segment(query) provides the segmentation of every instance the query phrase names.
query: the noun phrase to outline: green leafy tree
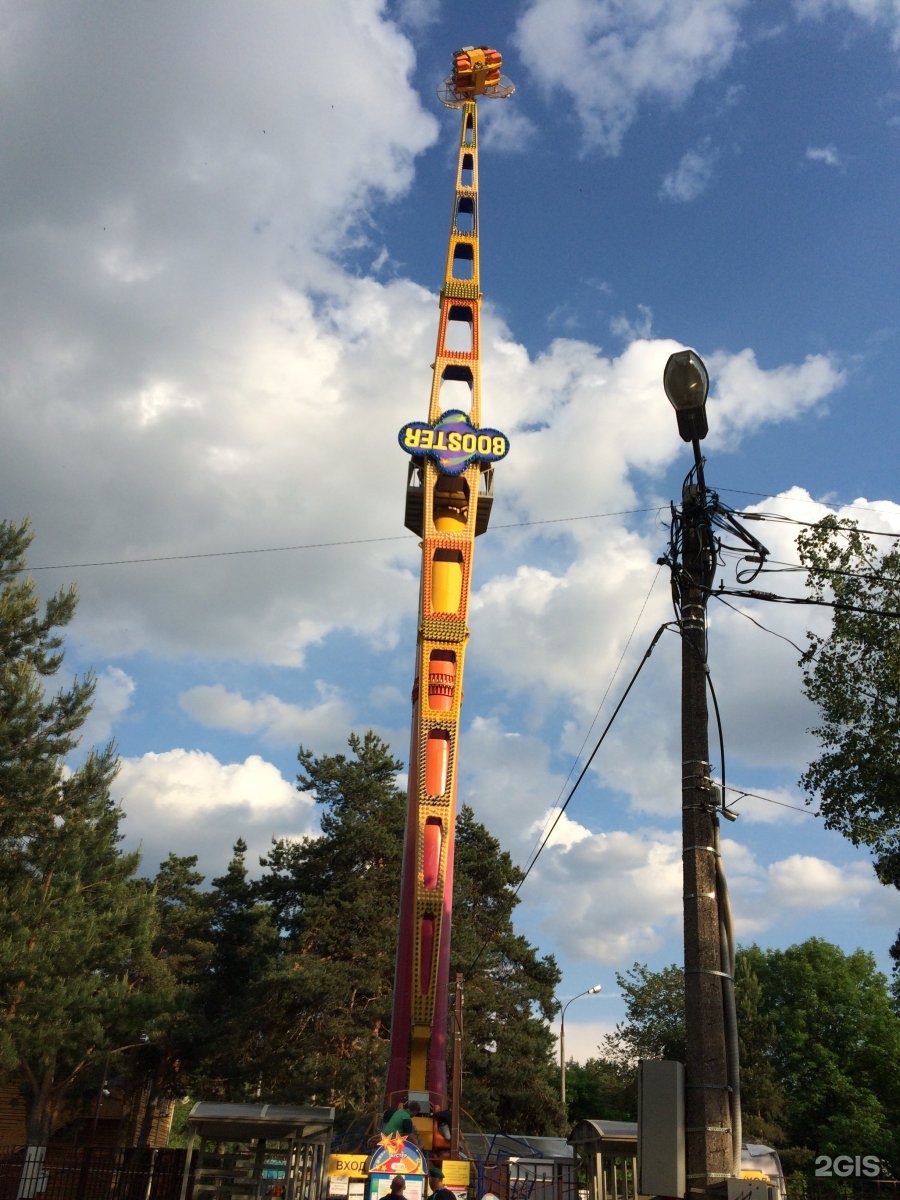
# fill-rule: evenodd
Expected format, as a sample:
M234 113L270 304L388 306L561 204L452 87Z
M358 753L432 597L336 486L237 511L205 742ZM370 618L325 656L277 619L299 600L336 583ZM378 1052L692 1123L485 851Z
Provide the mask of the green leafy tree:
M813 731L821 742L822 753L801 778L801 785L817 803L827 826L840 832L854 844L871 848L876 872L883 884L900 888L900 540L881 550L852 523L829 516L798 537L799 558L807 571L811 597L835 603L832 627L827 637L808 632L808 647L801 659L806 695L819 707L823 722ZM891 950L900 971L900 937Z
M635 1121L637 1117L637 1078L635 1069L603 1057L589 1058L583 1065L573 1061L566 1063L566 1088L568 1113L567 1122L569 1126L581 1120L598 1119L617 1121Z
M646 965L635 963L627 973L616 975L618 987L625 1000L627 1020L616 1026L615 1033L606 1035L604 1042L606 1057L623 1066L633 1066L642 1058L667 1059L684 1062L686 1053L686 1039L684 1009L684 974L682 968L673 964L653 973Z
M900 1058L900 1020L891 1000L885 977L877 971L872 956L859 950L848 955L830 943L814 938L785 950L762 951L756 946L741 950L756 976L775 1030L775 1064L785 1100L782 1121L787 1146L795 1148L784 1155L787 1168L819 1154L878 1155L894 1170L900 1168L900 1087L896 1066Z
M756 946L738 948L736 968L736 998L742 1057L741 1089L746 1139L760 1137L777 1145L788 1170L805 1170L818 1154L878 1155L892 1171L897 1169L900 1092L895 1065L900 1059L900 1018L884 977L875 968L873 958L860 950L848 955L834 945L815 938L785 950L763 950ZM627 1019L606 1041L607 1057L626 1066L642 1057L665 1057L683 1061L683 987L680 968L672 966L656 973L637 965L618 981L626 997Z
M75 748L91 706L94 682L89 676L51 694L47 684L62 666L61 630L71 619L77 602L74 589L59 591L41 607L33 579L25 574L26 553L33 537L29 524L0 523L0 1066L25 1097L28 1144L43 1147L64 1118L67 1101L79 1094L93 1071L125 1047L138 1046L151 1034L155 1008L145 984L152 967L150 954L155 908L145 886L134 877L139 856L118 850L120 813L109 794L118 766L113 746L89 754L80 767L69 771L65 760Z
M754 968L752 955L742 951L736 956L735 977L735 992L739 1041L742 1123L744 1140L777 1146L784 1145L785 1135L782 1123L786 1109L784 1087L778 1072L779 1044L776 1022L768 1007L765 994Z

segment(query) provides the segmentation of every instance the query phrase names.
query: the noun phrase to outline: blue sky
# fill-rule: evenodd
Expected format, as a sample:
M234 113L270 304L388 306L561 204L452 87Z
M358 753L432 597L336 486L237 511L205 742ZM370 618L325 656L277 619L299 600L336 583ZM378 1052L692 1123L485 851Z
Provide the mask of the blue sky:
M148 872L170 851L198 854L209 877L221 872L239 835L261 854L271 838L315 832L316 807L294 790L297 744L336 753L351 730L376 729L402 758L407 748L418 589L417 542L403 530L404 457L395 440L401 423L426 417L459 119L434 94L458 45L497 45L517 95L479 109L483 421L508 433L513 449L497 471L492 529L476 544L459 793L522 865L670 608L665 570L668 511L691 461L662 390L662 368L671 350L692 344L711 370L707 479L728 504L805 522L835 510L878 532L897 534L898 186L900 15L891 0L533 0L529 2L309 0L305 3L68 4L1 2L3 202L0 206L3 516L34 519L33 561L42 590L77 580L82 602L68 640L67 668L98 672L91 740L117 739L126 844L142 846ZM606 993L568 1011L566 1049L583 1058L622 1014L613 976L636 961L658 967L681 959L677 639L665 634L521 894L520 928L563 967L562 1000L600 981ZM867 859L805 812L796 781L816 749L793 648L826 612L733 600L776 638L721 604L710 609L710 663L725 724L728 781L753 797L723 834L739 939L777 947L814 935L874 951L883 967L900 919L896 895L876 885ZM753 525L775 560L796 563L795 523ZM798 595L799 576L764 576L769 589Z

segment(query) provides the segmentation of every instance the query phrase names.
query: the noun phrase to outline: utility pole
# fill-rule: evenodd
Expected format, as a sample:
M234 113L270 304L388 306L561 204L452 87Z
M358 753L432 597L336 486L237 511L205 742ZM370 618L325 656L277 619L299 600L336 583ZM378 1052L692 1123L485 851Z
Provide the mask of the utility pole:
M733 1003L731 968L723 934L724 876L719 865L718 806L710 778L707 690L707 604L715 575L717 547L711 528L715 505L710 503L705 483L700 443L708 431L705 407L709 381L704 363L692 350L672 354L665 367L664 388L676 412L681 438L692 443L695 463L683 486L680 525L680 565L677 536L674 540L673 589L682 643L682 833L686 1051L685 1078L685 1165L688 1197L721 1190L740 1162L737 1055L726 1035L726 1008Z
M682 497L683 540L679 622L682 642L682 808L686 1058L685 1136L687 1193L705 1193L733 1174L733 1144L723 1001L723 978L730 972L722 961L716 861L718 854L718 814L710 780L707 690L707 598L714 579L715 556L701 467L697 483L686 483Z

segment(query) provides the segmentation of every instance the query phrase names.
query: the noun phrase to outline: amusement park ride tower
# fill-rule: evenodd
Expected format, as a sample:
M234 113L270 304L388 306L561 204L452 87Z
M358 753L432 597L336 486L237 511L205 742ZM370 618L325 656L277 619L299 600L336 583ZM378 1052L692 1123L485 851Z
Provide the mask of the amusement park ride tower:
M399 433L400 445L409 455L405 525L421 538L422 557L419 616L409 766L409 783L389 1063L385 1091L387 1106L406 1098L419 1102L423 1116L416 1128L425 1149L440 1154L425 1114L447 1109L447 1048L449 969L460 712L474 538L487 529L492 500L493 464L507 455L508 440L501 432L481 426L477 97L507 98L515 89L501 74L501 54L486 47L468 47L454 53L452 73L438 90L444 105L461 110L462 119L455 189L427 422L408 422Z

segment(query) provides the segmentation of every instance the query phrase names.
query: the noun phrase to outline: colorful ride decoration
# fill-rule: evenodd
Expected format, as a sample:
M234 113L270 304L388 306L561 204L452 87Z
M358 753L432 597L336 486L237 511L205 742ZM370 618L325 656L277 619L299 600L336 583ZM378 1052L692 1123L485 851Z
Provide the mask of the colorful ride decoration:
M380 1142L369 1158L367 1169L370 1176L374 1174L384 1174L389 1176L402 1175L427 1175L428 1168L423 1152L412 1140L404 1137L402 1133L393 1135L381 1135Z

